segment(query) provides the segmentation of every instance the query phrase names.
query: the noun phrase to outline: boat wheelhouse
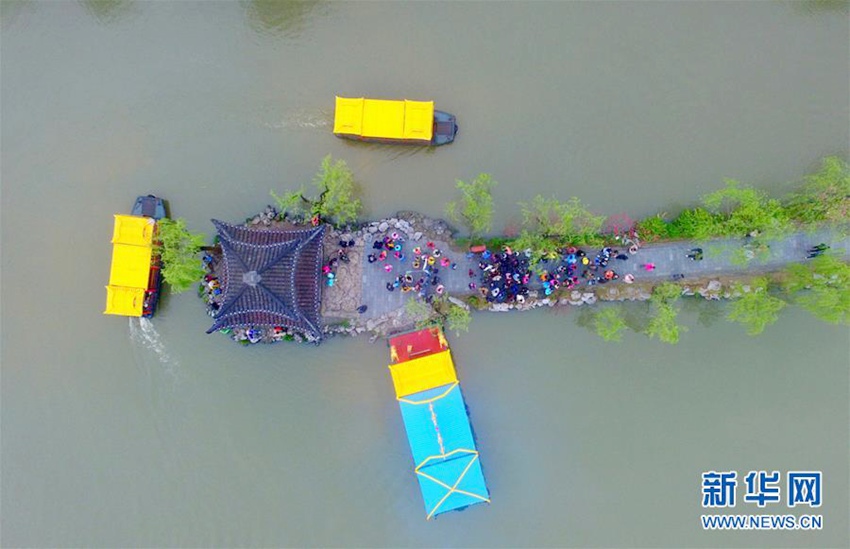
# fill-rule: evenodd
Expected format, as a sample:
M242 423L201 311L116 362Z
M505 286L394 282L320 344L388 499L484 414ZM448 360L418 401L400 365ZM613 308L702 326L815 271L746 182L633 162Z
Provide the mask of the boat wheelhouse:
M390 338L391 363L389 367L414 460L415 472L420 485L428 519L445 512L463 509L471 505L490 501L474 437L448 345L442 331L437 328L430 328Z
M107 302L104 314L135 317L149 317L154 314L161 289L161 279L160 256L156 249L157 221L166 216L163 199L148 194L137 199L131 214L115 214L112 243L113 249L109 283L106 287L107 293Z
M137 216L143 216L151 218L157 221L166 217L165 205L163 199L160 198L153 195L138 196L135 202L131 214Z
M335 105L334 134L339 137L362 141L394 144L439 145L451 143L454 139L458 130L455 116L446 112L435 110L433 101L388 100L359 98L346 98L337 96Z

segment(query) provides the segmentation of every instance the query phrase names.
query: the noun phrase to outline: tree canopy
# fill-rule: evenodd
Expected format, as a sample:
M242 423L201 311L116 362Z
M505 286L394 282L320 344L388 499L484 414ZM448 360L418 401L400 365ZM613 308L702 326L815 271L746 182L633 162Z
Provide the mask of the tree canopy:
M463 224L467 229L472 237L476 238L491 230L492 226L493 208L492 189L497 183L493 181L490 174L480 173L473 181L468 183L458 179L456 185L461 194L459 200L449 202L446 206L446 215L454 222Z
M297 221L303 221L303 217L307 211L306 208L310 205L310 201L303 196L304 189L303 187L299 190L289 192L279 196L274 190L270 191L271 196L275 199L279 211L285 216L292 218Z
M518 251L530 250L531 254L529 260L530 264L533 268L548 255L552 253L556 247L549 239L538 233L533 233L526 229L521 232L519 236L510 242L511 246Z
M471 321L471 313L469 309L452 302L446 296L435 298L429 302L413 296L405 301L405 312L409 319L415 321L417 329L440 323L446 330L454 331L459 337L461 331L468 332Z
M362 205L360 200L357 196L359 192L351 171L343 159L333 162L331 155L327 155L322 161L321 166L313 180L313 184L319 194L315 197L310 198L306 196L304 187L298 190L279 195L273 189L270 194L276 201L279 209L283 214L291 217L297 221L302 221L306 214L317 220L324 219L338 226L353 222L358 218Z
M622 338L622 331L627 327L621 305L606 305L594 314L593 321L593 325L598 335L605 341L614 341L619 342Z
M568 244L583 245L592 245L601 243L604 239L600 233L605 222L605 216L598 216L590 212L580 200L574 197L564 203L555 198L545 198L538 194L530 203L520 203L523 217L522 229L519 236L511 241L511 246L518 250L531 250L530 262L533 268L544 258L553 257L558 249Z
M723 236L744 236L754 234L775 237L785 234L791 229L788 216L779 200L771 198L764 192L749 186L742 185L738 181L727 179L725 188L715 191L704 196L702 202L708 212L718 215L720 220L717 226L717 231Z
M449 302L444 316L446 329L454 332L459 337L461 331L468 332L471 321L471 312L466 308Z
M702 196L702 206L684 210L672 221L668 220L666 214L658 214L638 221L636 225L639 233L644 240L651 241L668 238L684 238L702 240L714 237L751 235L771 238L782 237L794 228L793 222L805 226L813 227L823 224L846 229L850 218L850 167L843 159L836 156L824 158L819 172L805 176L802 188L781 200L770 198L765 192L733 180L726 180L726 187Z
M434 323L434 318L436 315L434 308L423 300L415 297L411 297L405 301L405 313L410 319L416 323L416 328L421 329Z
M765 277L759 277L748 282L749 291L745 291L743 284L737 284L734 289L740 293L741 297L732 302L727 318L732 321L738 322L746 327L749 335L758 335L769 325L775 323L778 319L780 311L786 307L787 303L781 299L769 294L769 280Z
M523 228L531 232L545 237L558 239L565 243L582 244L599 242L600 234L606 216L594 215L576 196L563 202L555 198L545 198L540 195L536 195L531 202L520 203L523 219Z
M832 255L821 255L803 264L791 264L786 271L787 278L785 284L785 289L794 296L794 301L820 319L832 323L850 324L850 266Z
M676 344L679 340L680 331L687 331L686 327L677 325L678 309L674 306L681 296L682 290L678 285L666 282L654 287L650 302L653 313L645 332L651 338L657 337L660 341L671 344Z
M664 219L665 214L660 213L641 220L637 222L636 229L641 238L647 242L651 242L670 237L669 230L669 223Z
M821 169L816 173L805 177L803 187L797 192L792 194L789 198L786 206L790 216L799 222L809 224L826 223L835 225L846 224L850 221L850 168L846 162L835 156L823 159Z
M162 271L163 278L169 285L173 293L180 293L188 289L201 280L204 274L204 269L201 262L197 256L206 239L202 233L192 233L187 228L184 219L180 218L174 220L166 218L158 221L159 247L163 264Z
M717 234L720 219L704 208L699 207L682 211L680 215L670 223L668 230L668 236L675 238L686 238L698 240L705 240Z
M323 160L319 171L314 178L313 183L319 192L319 197L313 203L312 214L334 221L339 225L345 224L357 220L361 207L361 201L356 197L357 191L353 176L345 161L341 160L332 163L331 155L327 155Z

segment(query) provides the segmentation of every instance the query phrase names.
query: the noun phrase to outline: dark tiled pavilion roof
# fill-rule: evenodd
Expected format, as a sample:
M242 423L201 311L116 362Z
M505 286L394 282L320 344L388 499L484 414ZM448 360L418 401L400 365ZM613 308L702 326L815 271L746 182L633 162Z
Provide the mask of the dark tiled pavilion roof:
M321 273L324 227L289 230L261 229L245 226L236 226L212 219L218 233L223 254L223 265L220 270L220 280L223 293L222 305L214 316L214 323L207 333L226 328L286 326L303 331L317 340L321 339L320 311L322 278Z

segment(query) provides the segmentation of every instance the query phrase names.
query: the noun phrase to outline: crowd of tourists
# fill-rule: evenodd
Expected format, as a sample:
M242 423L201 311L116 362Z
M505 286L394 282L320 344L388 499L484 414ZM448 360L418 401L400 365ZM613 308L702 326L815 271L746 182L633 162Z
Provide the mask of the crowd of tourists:
M377 266L386 276L387 281L385 287L388 292L398 291L404 293L412 292L429 302L436 296L445 294L444 274L456 269L458 264L432 241L427 241L424 245L406 246L405 238L396 231L375 240L366 258L368 263Z
M492 253L488 250L481 252L477 272L471 268L468 273L469 277L475 279L469 283L469 290L478 291L488 302L503 303L524 303L530 287L540 288L544 295L548 296L562 288L570 290L582 286L592 286L619 280L620 276L614 266L613 261L629 261L629 256L609 247L605 247L593 254L588 254L584 250L571 246L559 250L543 260L536 270L530 264L531 251L516 252L508 246L504 246L501 252ZM634 281L633 275L627 275L624 281L629 284Z
M325 279L326 285L330 287L334 286L336 279L337 269L340 262L345 263L349 263L350 259L347 252L347 249L355 246L355 240L339 240L339 248L333 256L325 260L322 266L322 273Z
M591 254L575 247L566 247L552 254L534 269L531 263L531 251L514 251L507 245L499 251L484 250L478 253L469 252L464 263L468 278L468 290L480 294L486 301L496 303L524 303L531 289L540 290L547 296L561 288L569 289L612 282L622 279L614 263L628 261L635 248L625 253L606 246ZM395 232L375 238L370 249L365 250L367 262L386 275L384 288L389 292L411 292L428 301L446 292L445 276L463 276L451 273L457 269L457 264L432 241L412 247L406 244L404 237ZM329 285L333 284L333 259L325 268ZM622 278L625 283L634 283L634 275L627 274ZM452 284L455 291L460 284Z
M479 280L469 282L469 289L473 291L478 290L487 301L499 303L510 302L524 302L529 292L528 286L532 276L529 255L522 253L514 253L510 247L504 246L502 252L493 253L488 250L483 251L480 255L477 272L472 269L468 270L468 277Z

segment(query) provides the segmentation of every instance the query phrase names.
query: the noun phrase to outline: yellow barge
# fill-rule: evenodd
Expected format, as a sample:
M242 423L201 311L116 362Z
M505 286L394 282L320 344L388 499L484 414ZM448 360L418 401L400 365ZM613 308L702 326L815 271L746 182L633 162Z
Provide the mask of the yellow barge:
M455 116L446 112L435 110L433 101L391 100L359 98L346 98L337 96L335 105L334 134L339 137L360 141L396 144L439 145L450 143L454 140L458 130Z

